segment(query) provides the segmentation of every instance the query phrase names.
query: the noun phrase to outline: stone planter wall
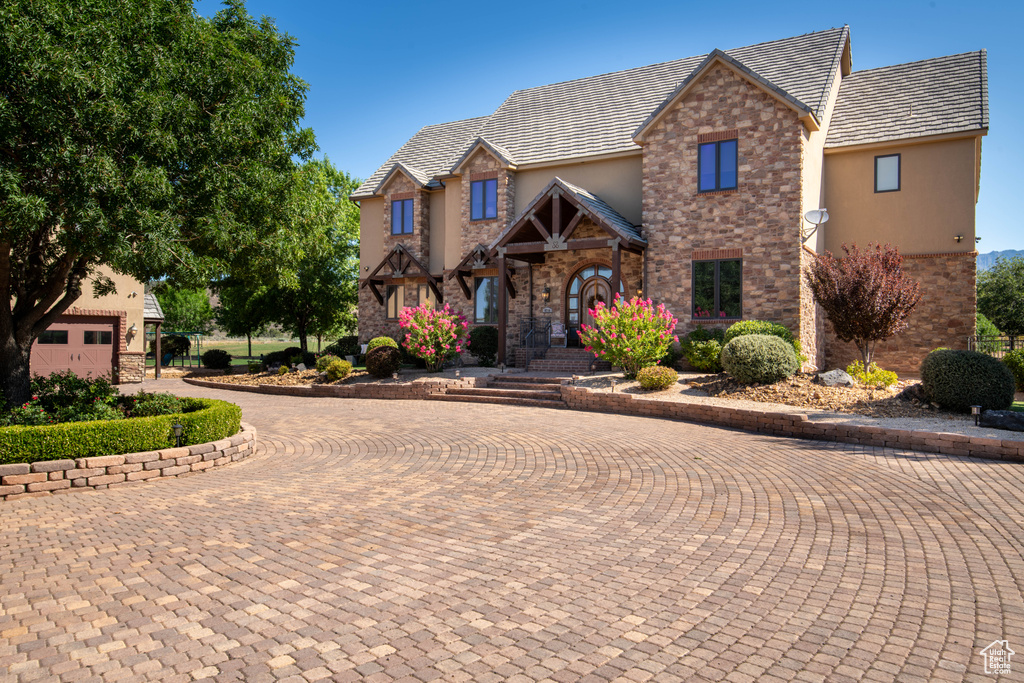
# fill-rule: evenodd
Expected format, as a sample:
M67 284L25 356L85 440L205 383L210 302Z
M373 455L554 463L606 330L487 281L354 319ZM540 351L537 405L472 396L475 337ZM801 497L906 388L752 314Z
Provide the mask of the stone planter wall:
M275 395L378 399L425 399L432 394L443 394L448 387L474 387L476 377L456 380L439 378L418 382L372 383L345 385L246 385L186 378L185 383L207 388Z
M1024 440L1004 440L951 433L889 429L874 426L852 425L810 421L806 414L751 410L720 406L663 401L624 393L599 392L563 383L561 388L563 400L571 409L629 415L675 419L704 424L711 424L773 435L868 445L898 449L1024 462Z
M241 431L234 436L213 442L184 447L137 453L0 465L0 501L87 489L103 489L136 481L179 476L208 469L246 458L255 450L256 430L250 425L243 422Z

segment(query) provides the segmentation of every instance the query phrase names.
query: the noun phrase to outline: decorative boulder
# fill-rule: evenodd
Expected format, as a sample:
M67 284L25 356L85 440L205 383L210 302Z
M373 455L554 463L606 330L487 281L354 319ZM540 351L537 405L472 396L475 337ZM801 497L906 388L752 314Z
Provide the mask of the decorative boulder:
M856 383L852 376L840 369L835 369L827 372L818 374L816 381L820 384L831 387L840 386L855 386Z
M306 370L307 368L305 364L304 363L300 363L296 365L295 370L298 372L302 372Z
M981 413L979 426L1020 432L1024 432L1024 413L1020 412L1004 410L986 410Z

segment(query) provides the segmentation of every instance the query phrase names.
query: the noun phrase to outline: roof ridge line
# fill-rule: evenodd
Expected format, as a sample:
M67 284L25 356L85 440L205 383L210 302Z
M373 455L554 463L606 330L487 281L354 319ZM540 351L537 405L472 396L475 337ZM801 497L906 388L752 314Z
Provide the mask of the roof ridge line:
M976 55L985 51L984 47L983 49L947 55L942 55L935 57L916 60L889 65L881 66L855 71L851 71L850 76L899 67L907 66L946 59L971 55Z
M815 111L821 113L822 118L824 118L824 112L834 79L838 64L841 62L845 47L849 40L849 25L844 25L840 40L823 90L817 107Z

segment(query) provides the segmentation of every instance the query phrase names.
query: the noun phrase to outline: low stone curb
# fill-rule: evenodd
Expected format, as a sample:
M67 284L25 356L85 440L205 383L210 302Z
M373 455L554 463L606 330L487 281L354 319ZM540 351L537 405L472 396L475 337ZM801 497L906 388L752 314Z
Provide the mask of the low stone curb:
M380 399L395 399L422 400L432 395L443 394L450 387L475 386L475 378L457 379L436 378L418 382L400 382L389 384L313 385L249 385L203 380L192 378L183 378L185 383L200 387L274 395Z
M864 425L852 425L811 421L805 413L783 413L698 404L662 401L623 393L596 392L588 388L562 383L562 398L570 409L672 419L730 427L753 432L823 441L841 442L908 450L1024 462L1024 441L1004 440L953 433L893 429Z
M0 500L10 500L90 489L102 489L124 485L136 481L180 476L220 466L246 458L254 452L257 435L253 426L243 422L239 433L218 441L184 447L136 453L22 463L0 464Z

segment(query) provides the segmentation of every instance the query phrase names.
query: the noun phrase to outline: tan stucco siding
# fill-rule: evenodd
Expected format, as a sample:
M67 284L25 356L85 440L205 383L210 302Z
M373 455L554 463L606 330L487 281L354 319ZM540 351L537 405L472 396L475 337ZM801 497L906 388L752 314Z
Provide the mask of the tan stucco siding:
M116 310L126 312L126 329L136 324L137 334L125 337L128 352L145 352L143 329L144 286L138 280L130 276L113 273L109 268L102 266L97 269L97 273L84 284L81 296L72 306L82 309ZM93 297L93 282L96 276L107 276L114 282L116 289L115 293L99 297Z
M642 217L642 155L639 147L636 156L521 170L516 173L515 215L519 215L525 208L550 181L555 175L598 196L634 225L640 225Z
M824 173L823 152L828 130L834 111L842 78L842 64L837 64L836 69L819 130L815 131L804 130L801 187L801 217L808 211L826 206L824 194ZM805 242L806 247L818 252L824 245L822 231L815 231ZM812 226L804 221L802 225L806 230L810 230Z
M363 278L379 264L384 255L384 234L386 226L384 224L384 198L372 198L360 200L360 272L359 277Z
M841 251L842 242L864 246L869 242L895 244L903 254L970 252L975 249L976 149L975 137L922 144L903 144L852 151L830 152L825 155L825 202L831 218L824 228L824 247L834 253ZM874 160L876 156L901 153L900 191L874 193ZM958 244L954 239L958 234L964 237Z
M444 248L444 269L451 269L460 262L469 246L464 249L462 242L461 218L462 182L460 178L452 178L445 181L444 199L445 211L445 218L444 227L445 237L443 242Z
M431 273L441 273L445 264L445 244L447 236L445 219L446 211L445 190L430 192L429 211L429 224L431 228L428 234L429 244L429 262L427 266Z

